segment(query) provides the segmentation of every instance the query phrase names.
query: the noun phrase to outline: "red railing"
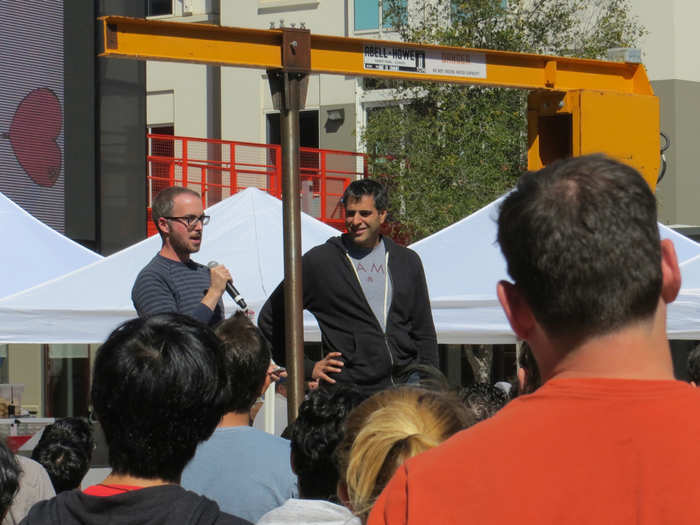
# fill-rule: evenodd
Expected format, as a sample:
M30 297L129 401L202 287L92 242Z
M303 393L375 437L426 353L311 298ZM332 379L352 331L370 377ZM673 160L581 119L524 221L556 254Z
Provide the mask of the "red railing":
M257 187L281 199L281 149L279 145L249 143L154 134L148 134L148 228L149 236L157 233L150 217L152 198L163 188L177 185L191 188L201 194L204 208L208 207L245 188ZM339 199L349 183L357 178L366 176L367 170L366 158L363 154L344 151L307 148L300 148L301 205L303 211L339 229L344 226L343 209Z

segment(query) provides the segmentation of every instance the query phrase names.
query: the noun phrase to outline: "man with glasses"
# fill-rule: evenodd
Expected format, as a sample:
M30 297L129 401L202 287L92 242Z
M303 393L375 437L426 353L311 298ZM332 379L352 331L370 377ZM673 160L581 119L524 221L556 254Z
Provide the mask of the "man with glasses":
M222 295L231 275L222 264L211 269L191 260L190 255L199 251L202 240L203 226L208 223L210 217L204 214L200 195L195 191L181 187L170 187L159 192L152 203L152 218L162 239L162 247L158 254L141 270L132 289L132 300L139 317L160 313L181 313L194 318L212 326L224 318Z

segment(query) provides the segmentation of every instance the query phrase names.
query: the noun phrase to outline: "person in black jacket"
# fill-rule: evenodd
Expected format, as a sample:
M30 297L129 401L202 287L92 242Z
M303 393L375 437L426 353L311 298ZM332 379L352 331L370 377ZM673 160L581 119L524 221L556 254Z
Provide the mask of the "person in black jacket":
M379 232L386 218L388 199L386 189L376 181L366 179L350 183L342 198L345 209L347 233L329 240L305 254L302 261L303 297L304 308L314 314L320 326L325 357L316 363L305 356L305 374L307 378L333 384L352 384L370 393L408 380L412 365L438 365L437 343L424 272L419 256L412 250L398 245ZM274 361L284 364L284 283L281 283L263 306L258 319L259 326L272 345Z
M160 314L126 322L116 329L100 348L95 361L91 397L96 416L102 427L108 447L111 472L103 482L85 489L61 492L57 497L35 504L22 522L27 525L42 524L82 525L113 524L155 524L242 525L250 522L220 511L214 501L180 487L181 472L194 455L197 445L211 435L224 412L228 386L221 343L213 331L201 323L182 314Z

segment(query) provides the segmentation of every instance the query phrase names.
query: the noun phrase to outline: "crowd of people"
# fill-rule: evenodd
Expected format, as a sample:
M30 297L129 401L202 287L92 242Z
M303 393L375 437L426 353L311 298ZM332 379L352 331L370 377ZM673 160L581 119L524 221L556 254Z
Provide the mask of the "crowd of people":
M53 489L32 500L19 495L33 487L21 458L0 447L0 512L28 524L167 523L284 525L295 523L327 524L524 523L691 523L695 518L693 502L700 492L693 480L700 463L694 445L700 392L691 384L675 380L666 333L666 308L680 290L680 273L672 242L658 239L655 198L635 169L598 155L558 161L536 173L526 173L503 202L498 221L498 239L512 280L495 283L503 310L518 338L517 371L510 388L481 384L450 390L436 369L435 336L419 258L385 239L379 228L387 215L384 189L369 180L355 185L342 198L348 212L348 234L331 241L305 259L314 281L303 295L319 319L327 349L320 360L307 359L306 376L311 385L296 418L279 438L251 426L254 403L278 375L282 283L264 309L260 329L241 311L210 328L212 316L224 317L220 301L229 274L224 268L205 280L206 271L188 260L200 243L206 217L186 192L173 192L154 217L163 238L163 252L145 272L138 297L175 310L181 298L172 284L191 272L197 275L200 296L188 290L189 312L149 312L118 327L98 351L90 398L107 443L111 473L100 484L79 488L94 445L87 421L64 419L47 428L33 454ZM691 381L700 381L699 349L688 356ZM328 273L339 266L328 287L316 272L319 259ZM11 512L21 498L24 514ZM161 292L148 290L160 279Z

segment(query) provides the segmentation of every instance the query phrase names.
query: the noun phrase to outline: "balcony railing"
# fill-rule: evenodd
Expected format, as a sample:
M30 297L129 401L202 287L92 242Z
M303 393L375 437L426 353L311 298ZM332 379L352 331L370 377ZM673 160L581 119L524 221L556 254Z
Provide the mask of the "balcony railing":
M256 187L281 199L281 149L279 145L250 143L154 134L148 134L149 150L148 161L148 235L157 233L151 219L151 203L154 196L164 188L172 186L188 187L200 193L205 208L214 204L245 188ZM340 199L349 182L367 175L367 163L364 154L344 151L309 148L300 148L301 207L303 211L336 228L342 229L344 225L343 209Z

